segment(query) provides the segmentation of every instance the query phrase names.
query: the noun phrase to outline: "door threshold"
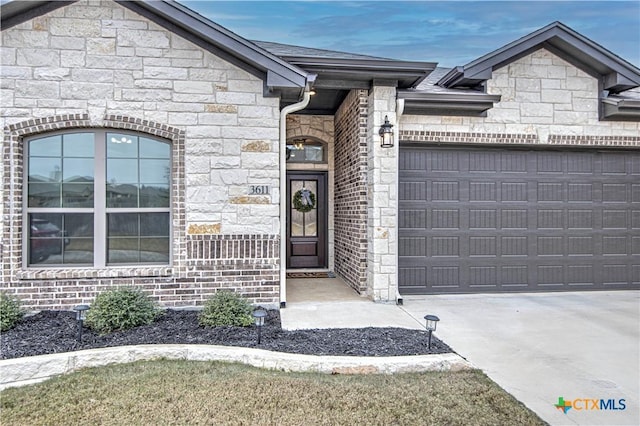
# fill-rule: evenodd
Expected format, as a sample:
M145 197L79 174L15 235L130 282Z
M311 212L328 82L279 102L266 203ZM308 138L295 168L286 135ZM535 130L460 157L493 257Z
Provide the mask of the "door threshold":
M314 269L306 268L299 269L288 269L286 272L287 278L335 278L336 276L334 272L329 270L326 268L318 268Z

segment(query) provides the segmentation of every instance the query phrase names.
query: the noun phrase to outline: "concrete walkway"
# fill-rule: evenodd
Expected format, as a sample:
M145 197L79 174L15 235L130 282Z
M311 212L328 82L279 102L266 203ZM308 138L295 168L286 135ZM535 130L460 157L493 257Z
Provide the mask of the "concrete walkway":
M424 328L424 314L436 314L441 319L436 335L551 425L640 425L640 291L617 291L528 294L413 296L405 297L403 306L373 303L353 293L347 300L305 300L302 296L280 312L284 328L386 327ZM611 407L609 400L615 400L615 408L621 408L620 400L624 398L625 410L592 410L592 403L578 400L602 399ZM555 407L560 396L576 405L565 414Z

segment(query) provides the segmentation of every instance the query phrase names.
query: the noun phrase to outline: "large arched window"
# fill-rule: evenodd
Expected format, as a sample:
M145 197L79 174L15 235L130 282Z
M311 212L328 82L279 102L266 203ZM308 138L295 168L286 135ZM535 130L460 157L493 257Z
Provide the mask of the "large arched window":
M27 266L83 266L104 267L110 265L145 264L170 264L170 244L171 145L167 142L144 135L118 131L81 129L76 131L34 137L26 140L26 163L28 180L25 189L26 210L24 217L24 253Z

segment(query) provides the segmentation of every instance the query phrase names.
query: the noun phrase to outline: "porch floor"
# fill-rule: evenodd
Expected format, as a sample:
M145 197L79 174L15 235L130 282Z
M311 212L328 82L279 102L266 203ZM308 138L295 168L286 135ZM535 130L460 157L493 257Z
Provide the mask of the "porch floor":
M308 302L323 302L334 301L357 300L367 300L350 287L341 278L287 278L287 306L291 303Z
M282 327L289 330L300 329L351 328L376 327L398 327L414 329L422 329L423 325L408 314L400 307L394 304L375 303L366 297L358 294L339 278L289 278L287 282L287 299L286 308L280 310Z

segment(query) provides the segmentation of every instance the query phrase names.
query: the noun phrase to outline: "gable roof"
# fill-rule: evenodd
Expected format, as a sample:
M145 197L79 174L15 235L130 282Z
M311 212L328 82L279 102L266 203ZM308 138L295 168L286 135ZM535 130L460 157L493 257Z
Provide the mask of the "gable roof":
M596 78L603 78L604 84L603 89L613 93L619 93L632 88L640 86L640 69L627 62L598 44L583 36L560 22L554 22L505 46L479 58L463 66L455 67L437 82L439 86L450 88L474 88L480 86L487 80L491 79L493 70L500 68L540 48L544 48L564 59Z
M147 18L170 31L175 33L260 78L265 82L266 94L290 96L296 98L314 81L315 76L284 60L173 0L145 0L135 1L113 0L117 3ZM6 29L75 2L76 1L17 1L1 4L0 24L2 29Z

